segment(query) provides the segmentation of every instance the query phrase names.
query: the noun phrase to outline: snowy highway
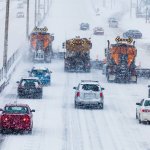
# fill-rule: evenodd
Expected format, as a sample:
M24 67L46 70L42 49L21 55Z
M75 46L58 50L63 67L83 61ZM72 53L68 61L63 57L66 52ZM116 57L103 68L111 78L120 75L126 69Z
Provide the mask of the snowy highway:
M150 125L144 124L139 124L135 116L135 103L148 96L148 89L147 87L150 83L150 81L145 79L139 79L137 84L126 84L108 83L105 76L103 75L101 70L92 69L90 73L70 73L64 72L64 60L52 60L52 63L48 64L35 64L30 62L26 59L22 59L11 78L8 85L0 95L0 106L2 109L5 104L17 101L17 103L28 103L32 109L36 109L33 115L33 134L12 134L0 135L0 150L44 150L48 149L59 150L150 150ZM71 37L81 35L79 36L91 37L93 47L91 51L91 58L94 59L98 58L103 60L104 56L104 49L107 45L107 40L109 39L113 42L114 38L122 33L123 27L116 29L111 29L108 27L107 18L118 12L125 14L124 9L122 9L123 4L116 3L111 11L109 1L104 9L102 6L102 2L97 0L52 0L50 11L42 26L48 26L49 32L54 33L55 39L53 47L56 50L62 51L62 42ZM35 65L48 67L52 72L52 82L51 86L44 87L43 95L43 99L17 99L17 82L22 77L28 76L28 71ZM105 88L104 93L104 110L94 109L74 109L74 96L75 92L73 89L82 79L93 80L97 80L100 82L101 86ZM149 56L150 52L140 48L140 55L138 54L137 64L140 61L146 66L150 67ZM93 35L93 28L96 26L101 26L104 28L105 32L104 36L97 36ZM90 25L90 31L80 31L79 26L81 22L88 22ZM95 16L95 10L98 6L103 13L99 16Z

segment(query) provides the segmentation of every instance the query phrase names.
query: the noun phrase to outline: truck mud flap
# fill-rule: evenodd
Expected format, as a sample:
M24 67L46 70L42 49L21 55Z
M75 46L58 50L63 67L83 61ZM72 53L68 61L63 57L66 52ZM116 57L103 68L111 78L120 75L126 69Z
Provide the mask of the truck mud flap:
M115 82L116 76L114 75L108 75L107 77L107 81L110 82Z
M146 78L150 78L150 69L146 68L139 68L141 69L136 69L136 72L139 79L141 77Z
M137 83L137 76L131 76L130 81L132 83Z

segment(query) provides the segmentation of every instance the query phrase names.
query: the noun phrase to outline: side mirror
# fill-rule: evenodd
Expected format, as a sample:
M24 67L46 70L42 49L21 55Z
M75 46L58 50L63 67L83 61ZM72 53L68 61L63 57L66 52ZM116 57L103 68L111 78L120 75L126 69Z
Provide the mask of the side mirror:
M31 112L35 112L34 108L33 110L32 108Z
M102 87L101 90L105 90L106 89Z
M52 71L49 72L52 73Z
M136 103L136 105L141 106L141 103Z
M1 109L0 107L0 111L3 111L2 107Z
M78 87L74 87L72 88L76 90L77 88Z
M28 71L28 73L31 73L31 71Z
M148 85L148 88L150 88L150 85Z
M19 81L15 82L19 84L20 82Z

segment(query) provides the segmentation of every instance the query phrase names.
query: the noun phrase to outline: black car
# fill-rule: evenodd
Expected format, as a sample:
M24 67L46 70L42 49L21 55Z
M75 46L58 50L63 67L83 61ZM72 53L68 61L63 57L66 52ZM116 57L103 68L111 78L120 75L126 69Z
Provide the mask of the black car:
M17 92L19 98L36 98L41 99L43 94L43 90L42 85L39 79L37 78L23 78L19 81L17 81L18 85Z
M80 30L89 30L89 24L87 23L81 23L80 26Z
M123 35L124 38L129 38L130 37L136 39L141 39L142 37L142 33L138 30L129 30L123 33Z

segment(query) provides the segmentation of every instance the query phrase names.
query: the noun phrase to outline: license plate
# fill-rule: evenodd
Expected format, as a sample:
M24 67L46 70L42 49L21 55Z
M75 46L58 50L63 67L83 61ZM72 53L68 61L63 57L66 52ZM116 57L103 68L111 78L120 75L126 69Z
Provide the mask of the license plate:
M95 94L91 93L85 93L84 96L85 98L90 99L95 98Z

